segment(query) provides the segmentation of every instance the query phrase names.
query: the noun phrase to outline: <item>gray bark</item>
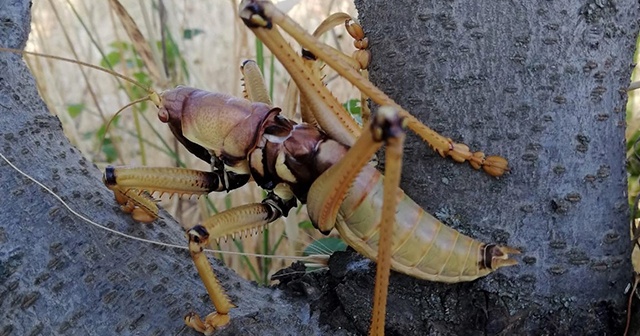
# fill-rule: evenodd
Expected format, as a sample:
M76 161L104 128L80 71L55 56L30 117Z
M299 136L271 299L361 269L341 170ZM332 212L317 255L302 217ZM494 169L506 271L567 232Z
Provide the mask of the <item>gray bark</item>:
M425 123L458 142L464 142L474 149L508 158L512 172L503 178L495 179L448 160L440 159L414 136L407 140L403 187L419 204L451 225L483 241L507 244L522 249L519 266L503 269L473 284L469 293L464 286L430 286L427 294L442 304L413 323L447 334L517 333L538 334L621 334L624 318L625 288L631 275L624 145L626 89L629 82L639 18L638 1L414 1L356 0L360 18L370 40L373 60L371 67L372 81Z
M564 2L507 2L442 1L430 2L358 1L362 21L372 41L373 62L371 75L374 81L427 124L476 149L508 157L513 171L500 180L436 157L423 143L410 136L405 157L404 188L410 196L451 225L481 240L508 244L522 249L521 265L505 269L473 283L442 285L394 274L391 280L387 333L409 335L440 334L620 334L624 310L623 290L630 277L623 136L625 96L619 92L628 84L639 10L633 2L587 2L580 7ZM183 329L182 316L191 309L203 314L212 309L187 253L126 240L90 226L72 215L49 194L0 161L0 190L5 194L0 206L0 334L194 334ZM121 213L100 181L101 173L75 150L62 135L59 121L47 113L19 56L0 53L0 152L29 174L49 186L84 215L117 230L150 239L184 244L178 224L168 216L151 226L139 225ZM360 334L366 332L369 322L374 267L366 263L367 272L353 271L353 255L346 253L331 259L331 271L321 275L311 274L283 285L300 299L252 285L217 266L237 308L232 311L233 323L220 334L261 335L339 333L337 328ZM28 1L0 1L0 45L21 48L29 31ZM332 326L333 330L318 329L317 320Z
M128 240L92 226L73 215L54 197L0 160L0 189L3 195L0 205L0 335L130 335L198 334L184 327L183 316L193 310L204 316L213 309L187 252L159 247ZM0 53L0 152L22 170L55 191L74 209L97 222L116 230L144 238L187 246L179 225L164 212L164 219L151 225L136 223L118 209L110 193L101 182L101 172L67 141L63 134L59 120L50 115L37 93L33 79L19 55ZM231 270L215 267L237 308L232 310L233 323L218 334L223 335L245 335L320 334L321 330L311 315L308 303L282 298L280 291L260 287L240 278ZM23 49L30 29L29 1L0 1L0 46Z

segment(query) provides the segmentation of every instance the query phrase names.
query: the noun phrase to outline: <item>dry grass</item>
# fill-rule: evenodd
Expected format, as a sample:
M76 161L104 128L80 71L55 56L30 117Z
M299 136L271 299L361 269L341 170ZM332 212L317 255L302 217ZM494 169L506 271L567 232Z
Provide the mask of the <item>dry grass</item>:
M123 165L176 166L179 162L167 153L163 141L179 153L179 157L188 167L205 170L209 167L179 147L165 128L156 119L154 109L139 110L135 114L126 111L108 135L116 151L115 162L108 162L98 132L118 109L130 101L118 81L108 75L71 64L44 59L29 58L29 63L36 77L40 91L51 111L62 120L65 132L74 145L101 168L109 164ZM254 37L237 18L237 1L175 1L167 0L162 2L166 8L166 20L160 20L156 2L134 1L121 1L148 41L161 41L160 27L164 26L170 33L185 64L184 70L178 67L167 83L154 88L161 90L180 84L241 96L241 78L238 69L243 60L256 58L256 45ZM103 57L100 52L125 54L124 50L112 47L115 42L131 43L119 20L109 8L107 1L78 0L60 1L34 1L31 38L27 50L73 58L94 64L100 64ZM342 11L354 14L353 5L347 0L318 1L284 1L278 5L286 8L293 5L289 14L309 30L313 29L330 13ZM163 199L162 204L186 227L196 224L209 214L203 197L199 200ZM208 197L219 211L231 206L262 200L262 192L253 185L233 192L228 195L213 194ZM241 249L248 252L265 253L264 239L268 238L268 246L273 247L283 234L285 225L277 222L270 226L268 237L261 234L243 239ZM276 60L273 82L274 102L277 106L283 97L289 77ZM277 250L268 252L283 255L297 254L310 241L303 232L300 238L280 244ZM353 49L350 39L343 29L338 29L325 38L333 44L336 40L348 53ZM267 271L263 262L250 257L248 261L259 273L269 274L285 265L285 260L274 260ZM225 257L225 263L249 278L254 278L241 257ZM305 210L298 215L291 215L286 220L291 228L306 220ZM338 100L345 101L357 93L347 85L336 92L341 92ZM120 65L114 70L129 76L140 69ZM222 243L222 250L238 250L232 242ZM184 37L184 31L200 32L189 39ZM71 106L82 106L81 112L76 116ZM269 55L266 49L267 68L269 64ZM146 124L142 116L150 120L150 125ZM157 50L157 58L161 59L161 53ZM345 85L343 82L329 85ZM161 137L155 134L154 127Z

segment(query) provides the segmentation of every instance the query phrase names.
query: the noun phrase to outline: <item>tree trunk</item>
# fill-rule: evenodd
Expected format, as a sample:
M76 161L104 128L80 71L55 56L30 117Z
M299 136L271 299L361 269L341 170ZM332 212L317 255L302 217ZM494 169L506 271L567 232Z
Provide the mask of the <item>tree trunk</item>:
M433 303L410 323L415 327L446 334L620 334L624 325L625 301L624 290L631 278L624 140L626 89L629 83L639 16L638 1L571 1L549 2L523 1L414 1L356 0L360 19L370 40L372 55L371 80L426 124L458 142L464 142L474 149L508 158L512 172L499 180L439 157L415 136L409 137L406 146L403 175L403 189L423 207L457 229L483 241L510 245L521 249L520 265L500 271L470 285L425 284L421 293ZM393 299L388 307L393 315Z
M623 136L626 86L629 78L638 14L637 3L591 1L579 8L563 2L463 2L439 1L423 5L407 1L357 1L373 49L372 79L424 122L460 142L509 159L513 172L500 180L437 157L413 136L409 138L405 157L404 188L415 200L449 224L483 241L505 243L523 249L520 266L503 269L477 282L449 285L427 282L396 274L392 275L386 334L620 334L624 319L624 289L630 277ZM0 205L0 334L196 334L183 329L182 316L191 309L203 315L213 309L186 252L128 240L92 226L74 216L52 196L0 160L0 188L5 195ZM19 57L0 52L0 152L20 168L54 190L75 209L99 223L135 236L187 245L178 224L166 215L153 225L142 225L123 215L100 180L101 173L66 141L56 118L49 115L36 93L33 81ZM350 252L331 257L330 272L309 274L281 284L291 295L255 286L220 267L216 268L237 307L232 310L232 323L219 334L239 335L365 334L369 324L374 267ZM0 4L0 45L23 48L29 29L28 0ZM318 320L332 329L317 326Z
M202 315L211 312L213 308L187 252L130 240L95 227L76 217L51 195L0 160L0 189L3 194L0 204L0 335L129 335L198 335L184 326L183 316L192 310ZM81 155L65 138L58 118L50 115L37 93L33 79L20 56L0 52L0 152L19 168L53 190L74 209L89 218L112 229L143 238L186 246L179 224L165 213L162 219L149 226L134 222L118 208L111 194L101 182L101 172ZM218 335L302 335L322 333L316 319L312 319L308 303L290 298L283 300L279 291L258 286L243 279L228 269L216 266L216 271L225 285L232 300L239 307L231 311L233 322ZM30 0L18 1L0 1L0 47L24 48L30 27Z

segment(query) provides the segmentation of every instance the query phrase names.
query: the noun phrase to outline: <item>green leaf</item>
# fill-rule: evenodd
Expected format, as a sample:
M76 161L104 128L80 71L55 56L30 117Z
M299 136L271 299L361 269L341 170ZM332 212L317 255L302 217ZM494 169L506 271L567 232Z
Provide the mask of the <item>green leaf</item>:
M81 103L77 104L74 104L68 105L67 110L69 114L72 118L75 118L81 114L85 108L85 105Z
M304 220L299 223L298 226L301 229L315 229L311 221L309 220Z
M136 81L145 86L150 87L152 83L150 76L147 73L143 72L137 72L133 73L133 76Z
M264 46L261 40L257 38L255 39L256 57L256 61L260 70L260 71L264 76L264 60L265 62L264 55Z
M120 52L118 51L113 51L108 54L101 60L100 65L103 67L111 69L116 65L122 61L122 56Z
M224 198L225 205L226 209L231 209L232 207L232 203L231 196L230 194L226 194Z
M189 40L195 37L196 36L204 33L204 31L200 29L196 28L197 29L185 29L183 32L183 39L188 40Z
M147 73L141 72L136 72L132 75L135 80L144 86L148 87L152 87L152 81L150 77ZM131 100L138 99L149 95L149 92L146 90L137 86L132 86L130 90L130 96ZM138 110L141 111L145 111L147 106L147 105L143 103L139 105Z
M343 106L347 112L351 114L352 116L356 121L358 123L362 126L362 111L360 103L360 99L351 99L344 103Z
M627 151L631 150L636 142L637 141L639 141L640 135L640 130L636 130L630 138L628 139L627 144ZM635 147L640 147L640 144L639 144ZM638 148L639 149L640 151L640 148Z
M103 143L102 147L101 148L106 157L106 161L109 163L116 161L117 157L117 152L111 140L112 139L106 138Z
M189 73L188 68L179 48L169 31L167 31L167 36L164 47L166 60L169 71L169 77L175 77L178 68L180 68L182 73L187 80L189 77ZM163 49L162 43L160 41L156 41L159 50Z
M105 138L104 137L104 136L106 132L106 124L103 124L94 134L97 139Z
M357 116L361 115L361 112L360 99L351 99L344 103L343 106L351 115L357 115Z
M326 237L314 241L305 248L303 255L307 256L316 254L329 255L336 251L345 251L347 247L347 244L339 238L335 237Z

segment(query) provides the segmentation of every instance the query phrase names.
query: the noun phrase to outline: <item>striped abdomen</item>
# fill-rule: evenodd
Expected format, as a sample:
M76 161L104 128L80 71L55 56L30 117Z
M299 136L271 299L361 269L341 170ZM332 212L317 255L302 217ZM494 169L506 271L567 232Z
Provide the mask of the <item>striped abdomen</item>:
M499 267L516 264L514 260L508 258L507 253L518 253L514 249L483 243L464 235L445 225L426 212L400 190L398 194L399 201L393 233L392 268L399 272L430 281L451 282L470 281L486 275ZM373 167L365 166L354 182L341 206L336 227L345 241L360 253L373 260L377 258L379 224L381 215L383 192L383 176Z

